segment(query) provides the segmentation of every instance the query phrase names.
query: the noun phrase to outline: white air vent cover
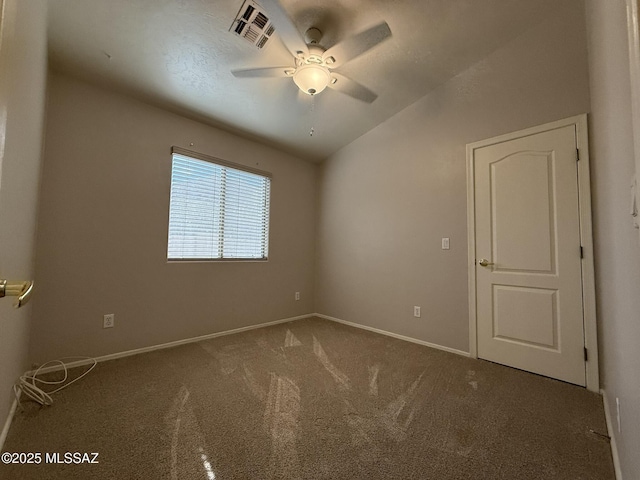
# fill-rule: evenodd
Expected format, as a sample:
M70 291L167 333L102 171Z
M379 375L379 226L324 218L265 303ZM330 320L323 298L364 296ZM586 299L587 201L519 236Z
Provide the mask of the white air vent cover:
M246 0L240 10L230 29L230 31L244 38L258 48L262 49L274 33L275 29L265 11L257 4L250 0Z

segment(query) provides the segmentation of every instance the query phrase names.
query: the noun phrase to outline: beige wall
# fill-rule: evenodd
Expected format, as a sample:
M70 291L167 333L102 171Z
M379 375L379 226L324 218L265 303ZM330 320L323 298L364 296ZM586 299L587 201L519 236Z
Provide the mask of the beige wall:
M40 221L37 251L38 302L34 304L34 319L30 358L39 362L67 355L102 355L310 313L313 308L317 166L216 129L53 73L50 79ZM166 251L172 144L272 172L270 239L270 258L268 262L166 263ZM102 329L102 316L108 313L115 313L115 329ZM294 291L301 291L301 301L294 301Z
M0 278L15 280L32 279L34 272L34 255L38 186L40 173L46 74L46 40L45 35L46 3L39 0L5 0L1 26L0 55ZM30 316L32 303L18 310L12 308L15 298L0 299L0 420L3 424L13 399L12 385L27 367L27 354Z
M465 145L471 142L589 111L585 26L582 1L565 1L564 13L532 29L332 156L322 165L320 185L316 305L320 313L468 352L468 333L466 171ZM451 237L451 250L441 250L441 237ZM422 319L413 318L413 305L422 306Z
M581 1L566 1L566 14L534 28L328 159L322 167L319 192L316 186L317 167L258 144L59 75L51 77L44 182L42 186L36 297L28 308L13 311L7 298L0 303L0 414L7 413L11 400L10 385L25 367L29 316L33 307L32 361L41 361L72 354L101 355L317 311L329 315L466 351L467 339L465 143L588 111L589 93ZM628 214L628 188L633 169L624 1L587 0L592 100L591 138L598 306L603 384L613 410L616 396L622 403L622 430L617 437L624 478L634 478L640 470L640 389L640 352L635 343L640 336L640 247ZM196 150L274 172L271 231L271 260L267 263L167 264L165 260L171 144L190 147ZM7 109L0 125L5 141L0 147L0 243L2 247L0 274L25 279L32 275L42 111L44 105L45 55L44 5L39 1L5 0L0 57L0 106ZM102 330L102 314L116 313L116 328ZM317 228L318 243L314 305L314 240ZM423 306L423 319L413 319L412 305ZM440 250L442 236L451 237L451 251ZM302 291L302 301L294 302L293 291ZM319 203L316 227L316 193Z
M640 243L630 215L630 187L634 172L633 143L631 120L629 68L625 5L625 0L588 0L589 57L592 111L591 120L591 143L596 281L600 334L601 382L608 400L624 479L640 479L640 350L638 343L640 336ZM620 399L621 411L621 431L617 433L616 416L616 397Z

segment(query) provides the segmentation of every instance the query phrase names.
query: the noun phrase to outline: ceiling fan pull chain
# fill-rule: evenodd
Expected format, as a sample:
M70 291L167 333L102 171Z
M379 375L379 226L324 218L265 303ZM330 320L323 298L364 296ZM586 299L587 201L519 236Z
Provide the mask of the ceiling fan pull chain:
M315 101L315 99L312 95L312 98L310 110L311 123L312 125L309 134L310 137L314 137L313 136L315 130L313 125L314 121Z

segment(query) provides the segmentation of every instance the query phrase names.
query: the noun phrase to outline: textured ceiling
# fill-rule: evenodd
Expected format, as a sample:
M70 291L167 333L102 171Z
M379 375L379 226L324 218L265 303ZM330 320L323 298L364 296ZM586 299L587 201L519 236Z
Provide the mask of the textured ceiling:
M282 149L309 160L321 160L357 138L553 13L563 1L550 0L281 0L282 4L302 33L314 25L324 33L321 44L327 48L355 33L384 20L389 24L393 36L388 41L335 70L361 83L378 94L377 100L369 105L329 89L313 97L301 93L290 78L247 79L232 77L231 69L293 65L293 58L277 37L260 50L228 31L244 0L49 0L49 53L52 69L131 95L158 106Z

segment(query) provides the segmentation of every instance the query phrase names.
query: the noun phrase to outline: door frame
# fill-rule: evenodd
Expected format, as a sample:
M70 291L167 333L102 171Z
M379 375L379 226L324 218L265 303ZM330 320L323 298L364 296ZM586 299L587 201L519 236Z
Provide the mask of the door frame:
M476 249L475 196L475 150L484 147L568 126L575 126L579 156L578 167L578 185L580 224L580 237L583 254L581 262L582 274L584 341L589 356L585 362L586 374L586 389L599 393L599 378L594 267L590 177L588 141L587 113L572 117L468 144L466 148L467 156L467 185L468 263L469 323L469 352L471 358L478 358L477 345L476 263L475 253Z
M634 146L635 168L635 180L636 198L640 200L640 134L637 133L640 126L640 19L640 0L626 0L627 23L631 87L632 125L632 133Z

